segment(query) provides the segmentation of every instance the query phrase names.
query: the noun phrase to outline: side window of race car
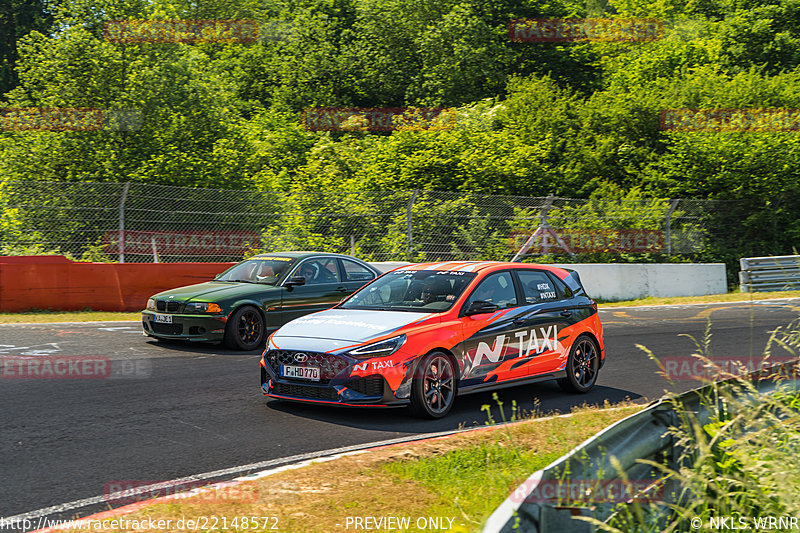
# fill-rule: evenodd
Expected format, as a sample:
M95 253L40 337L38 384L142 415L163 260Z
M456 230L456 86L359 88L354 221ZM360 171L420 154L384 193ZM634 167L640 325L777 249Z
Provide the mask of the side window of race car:
M336 260L336 258L322 258L307 260L300 264L294 275L306 277L306 285L338 282L339 276Z
M344 267L345 275L345 281L367 281L373 279L375 276L370 270L355 262L347 259L342 259L342 263Z
M529 270L518 270L517 272L524 291L525 303L530 304L557 300L559 296L556 291L555 285L551 278L543 271Z
M475 301L479 300L491 302L502 308L514 307L518 305L514 286L510 272L501 272L487 276L476 288L470 296L466 304L466 309Z
M554 281L556 289L557 290L559 299L568 299L574 297L574 292L561 280L554 275L549 274L550 278Z

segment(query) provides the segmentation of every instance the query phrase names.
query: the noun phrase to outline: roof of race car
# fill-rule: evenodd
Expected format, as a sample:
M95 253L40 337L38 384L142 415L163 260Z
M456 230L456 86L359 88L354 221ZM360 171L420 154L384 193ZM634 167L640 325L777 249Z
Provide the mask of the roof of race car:
M347 255L327 252L303 251L282 251L278 252L263 253L251 257L248 259L268 259L274 257L305 258L309 256L325 256L344 257L351 258Z
M566 270L548 265L512 262L488 261L452 261L448 262L438 262L414 264L398 268L397 270L411 271L428 270L444 271L465 272L479 272L491 268L536 268L548 270L557 274L562 278L568 274Z

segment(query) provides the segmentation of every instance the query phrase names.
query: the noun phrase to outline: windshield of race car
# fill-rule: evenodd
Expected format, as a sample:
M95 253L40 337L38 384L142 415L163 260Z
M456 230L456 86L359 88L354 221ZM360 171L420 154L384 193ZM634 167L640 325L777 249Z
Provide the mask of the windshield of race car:
M450 309L476 274L467 272L424 270L420 271L402 270L389 273L376 280L344 302L338 308L347 309L362 309L404 311L441 312Z
M279 279L294 263L296 259L290 258L266 257L268 258L256 258L242 262L234 266L223 273L216 279L217 281L236 282L259 283L271 285L275 285Z

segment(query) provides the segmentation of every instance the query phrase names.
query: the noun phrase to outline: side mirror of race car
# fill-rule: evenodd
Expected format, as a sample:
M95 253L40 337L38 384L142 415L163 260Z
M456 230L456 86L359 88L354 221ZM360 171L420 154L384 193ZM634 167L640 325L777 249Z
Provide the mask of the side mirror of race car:
M474 300L464 314L468 316L471 315L489 313L499 310L499 306L491 302L487 301L479 300Z

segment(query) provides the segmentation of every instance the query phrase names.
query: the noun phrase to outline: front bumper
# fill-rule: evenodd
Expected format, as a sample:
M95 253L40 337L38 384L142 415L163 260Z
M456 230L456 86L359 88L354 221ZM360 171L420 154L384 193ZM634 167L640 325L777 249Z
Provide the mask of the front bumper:
M352 364L346 358L328 354L312 354L320 357L309 362L309 366L319 366L321 371L320 381L280 377L280 361L273 357L267 358L268 349L260 362L262 393L266 396L282 400L342 406L355 406L388 407L405 405L409 403L409 398L400 398L391 390L383 376L379 373L363 376L351 376Z
M161 313L145 310L142 314L142 327L145 335L166 339L186 340L200 342L216 342L223 340L227 316L223 315L206 315ZM172 324L156 322L154 318L156 314L168 314L172 319Z

